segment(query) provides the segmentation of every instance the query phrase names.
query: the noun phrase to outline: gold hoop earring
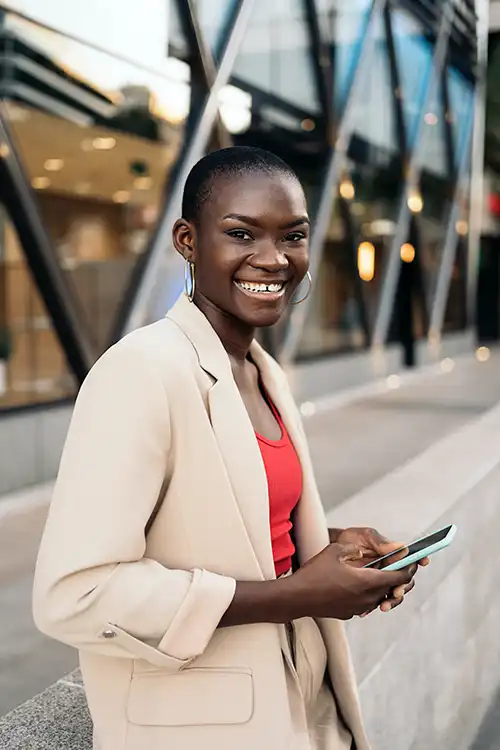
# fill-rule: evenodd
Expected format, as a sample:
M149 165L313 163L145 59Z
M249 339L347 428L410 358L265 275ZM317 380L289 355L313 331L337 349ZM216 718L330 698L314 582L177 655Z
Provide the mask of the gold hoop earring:
M312 279L311 275L309 271L307 271L306 276L309 285L308 289L306 293L303 297L298 300L292 302L293 305L297 305L300 304L306 300L309 296L312 290Z
M195 267L193 263L186 259L184 275L185 293L189 301L193 302L195 291L196 286L195 277Z

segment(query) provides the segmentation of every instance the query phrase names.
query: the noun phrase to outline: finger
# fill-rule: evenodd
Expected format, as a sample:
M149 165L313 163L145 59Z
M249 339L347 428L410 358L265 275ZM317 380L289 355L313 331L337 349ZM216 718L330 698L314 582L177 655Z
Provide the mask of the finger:
M415 581L411 580L408 584L402 585L398 587L391 592L391 598L398 599L402 598L412 590L415 586Z
M384 601L380 606L380 610L383 612L388 612L394 609L402 604L404 600L404 596L397 598L391 598Z
M430 557L426 557L421 560L418 563L419 566L424 567L428 566L430 563L431 562Z

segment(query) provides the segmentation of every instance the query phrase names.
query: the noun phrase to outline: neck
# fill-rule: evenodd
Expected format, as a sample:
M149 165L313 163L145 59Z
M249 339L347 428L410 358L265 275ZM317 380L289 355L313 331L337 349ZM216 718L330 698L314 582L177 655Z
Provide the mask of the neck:
M255 329L221 310L202 295L196 294L193 302L209 321L217 334L230 358L239 363L243 363L246 359L255 334Z

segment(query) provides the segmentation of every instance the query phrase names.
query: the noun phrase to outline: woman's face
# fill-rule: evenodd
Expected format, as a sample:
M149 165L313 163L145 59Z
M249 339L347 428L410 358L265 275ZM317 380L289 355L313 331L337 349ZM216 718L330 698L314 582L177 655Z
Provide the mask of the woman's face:
M178 251L195 264L196 292L195 301L204 301L251 327L270 326L278 321L308 269L309 221L304 193L299 183L287 175L250 174L241 176L217 178L209 199L204 203L197 227L181 218L174 227L174 243Z

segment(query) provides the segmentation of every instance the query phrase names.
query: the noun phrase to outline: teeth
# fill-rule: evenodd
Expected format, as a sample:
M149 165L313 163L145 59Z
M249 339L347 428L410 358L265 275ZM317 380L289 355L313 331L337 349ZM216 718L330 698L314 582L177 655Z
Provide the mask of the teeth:
M276 293L281 291L283 287L283 283L267 284L262 284L251 282L246 282L236 281L236 285L248 291L257 292L267 292Z

